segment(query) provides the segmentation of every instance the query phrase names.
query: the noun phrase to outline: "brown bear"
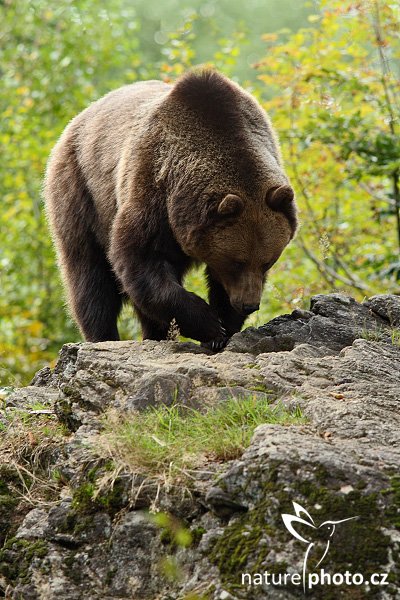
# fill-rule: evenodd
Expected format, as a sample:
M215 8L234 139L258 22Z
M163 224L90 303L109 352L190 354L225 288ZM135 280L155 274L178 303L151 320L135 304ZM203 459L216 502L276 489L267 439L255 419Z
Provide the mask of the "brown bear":
M297 220L294 194L283 169L277 139L267 115L253 97L239 86L214 70L191 70L172 85L159 81L148 81L128 85L110 93L87 108L68 125L51 154L45 179L45 196L48 215L72 312L87 341L118 340L117 318L124 300L131 300L142 326L143 338L158 340L166 339L171 322L175 319L182 335L206 343L215 350L222 348L230 336L241 329L247 315L258 309L266 275L295 233ZM191 265L205 262L210 303L184 289L181 282Z

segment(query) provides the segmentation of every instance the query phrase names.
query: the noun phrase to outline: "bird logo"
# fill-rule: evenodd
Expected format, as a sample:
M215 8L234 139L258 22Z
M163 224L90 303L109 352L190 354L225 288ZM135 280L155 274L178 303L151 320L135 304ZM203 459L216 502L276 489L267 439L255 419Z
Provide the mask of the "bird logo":
M317 530L324 532L326 539L326 546L322 556L316 566L316 568L321 564L328 552L333 535L335 531L336 525L353 519L357 519L357 516L335 521L329 520L324 522L317 526L308 511L299 504L293 501L293 505L295 514L282 514L282 519L287 529L295 538L308 545L306 551L303 564L303 572L302 577L304 594L306 590L306 580L307 562L310 552L315 545L315 541L312 541L313 535ZM312 539L307 539L298 533L294 527L297 524L304 525L310 527L310 533L306 536ZM305 518L301 517L302 512L305 516Z

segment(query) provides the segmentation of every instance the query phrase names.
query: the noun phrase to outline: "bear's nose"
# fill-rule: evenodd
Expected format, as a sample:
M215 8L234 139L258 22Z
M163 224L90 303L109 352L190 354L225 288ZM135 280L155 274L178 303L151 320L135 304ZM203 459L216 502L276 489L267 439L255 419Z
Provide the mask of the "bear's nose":
M248 315L258 310L259 308L259 304L243 304L242 306L242 310L244 314Z

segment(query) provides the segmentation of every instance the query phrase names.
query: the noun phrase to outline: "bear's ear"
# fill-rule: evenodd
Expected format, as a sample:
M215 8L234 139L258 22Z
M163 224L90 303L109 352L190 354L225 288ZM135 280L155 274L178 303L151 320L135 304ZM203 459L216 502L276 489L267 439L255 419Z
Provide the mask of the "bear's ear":
M218 206L217 211L219 215L226 216L237 216L242 213L244 207L244 203L242 199L238 196L233 194L227 194L221 201Z
M272 210L283 213L287 219L290 225L292 231L291 234L292 239L294 235L298 225L296 205L294 199L294 192L290 185L283 185L269 190L266 195L266 203Z
M290 185L284 185L279 187L271 189L267 192L266 199L266 203L271 209L285 213L294 200L294 192Z

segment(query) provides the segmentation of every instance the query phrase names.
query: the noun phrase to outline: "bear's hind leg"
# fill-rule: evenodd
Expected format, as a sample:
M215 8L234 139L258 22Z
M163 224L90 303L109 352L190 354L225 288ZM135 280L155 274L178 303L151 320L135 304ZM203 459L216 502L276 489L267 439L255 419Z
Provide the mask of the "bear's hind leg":
M102 248L95 244L90 248L86 248L81 260L70 262L67 266L68 276L67 280L70 303L74 315L86 340L91 342L108 341L116 341L120 339L117 327L117 319L122 307L123 295L119 292L117 282Z
M79 326L86 340L93 342L119 339L117 327L117 318L122 306L123 297L103 247L100 243L96 233L99 229L96 212L91 195L87 188L76 156L74 130L70 127L59 142L50 161L46 177L45 194L48 217L56 245L59 263L62 273L72 314Z
M123 295L119 290L116 279L104 251L89 228L83 234L81 225L81 236L58 237L58 254L72 315L76 321L86 341L94 342L119 340L117 325L117 319L122 307Z

